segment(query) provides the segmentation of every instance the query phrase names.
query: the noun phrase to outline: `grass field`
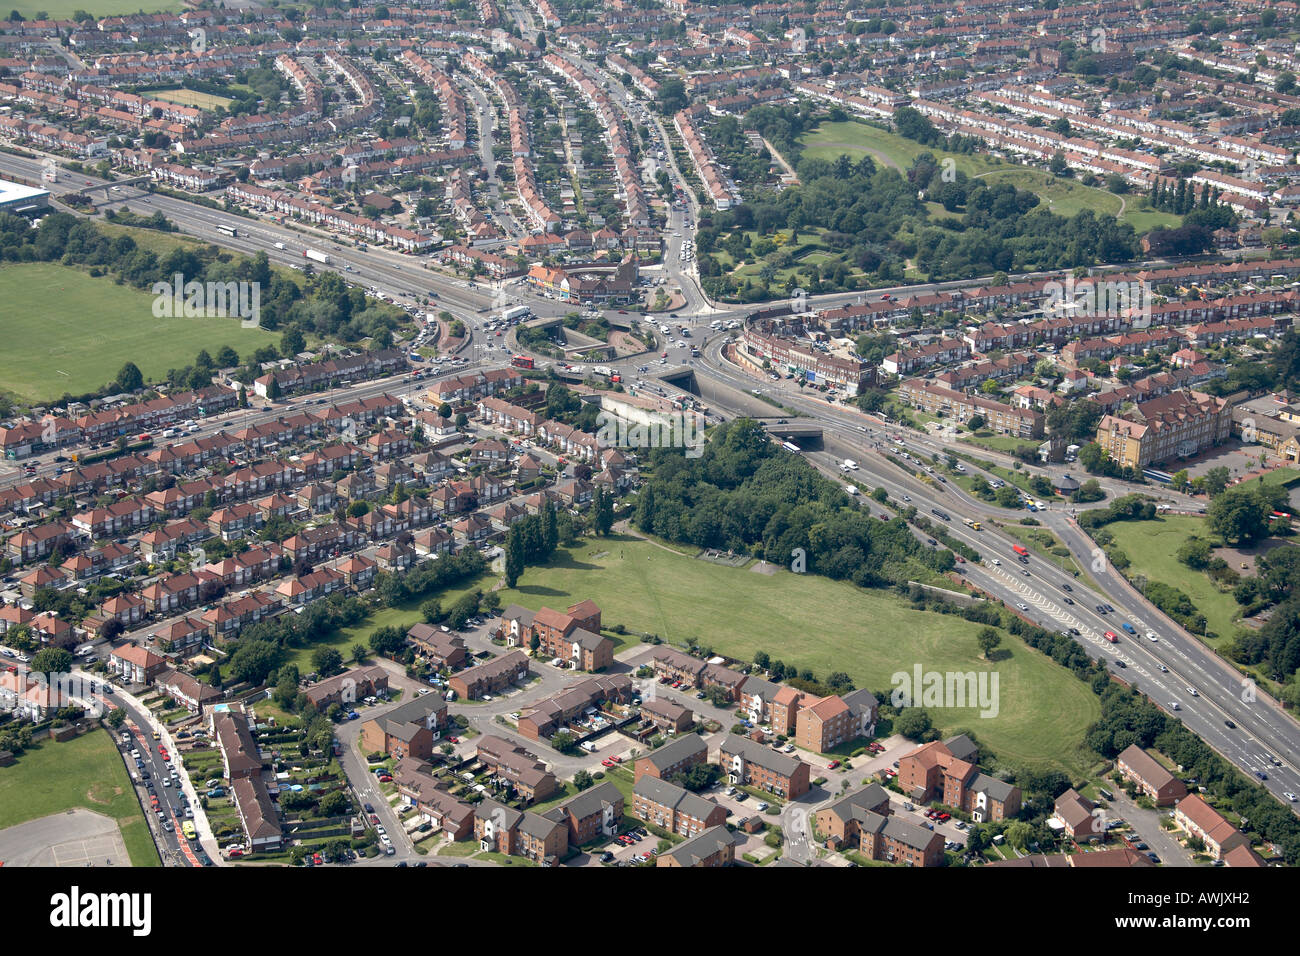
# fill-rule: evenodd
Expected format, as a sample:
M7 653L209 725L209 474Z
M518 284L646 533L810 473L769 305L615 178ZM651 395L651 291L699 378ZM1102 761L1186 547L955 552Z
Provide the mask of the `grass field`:
M258 329L244 329L235 318L190 319L153 317L153 295L115 284L111 277L93 278L78 269L45 263L25 263L0 266L0 300L5 303L6 360L0 372L0 389L23 401L34 403L56 399L66 392L81 394L111 381L126 361L134 361L148 381L163 377L170 368L190 365L201 348L213 353L227 344L243 356L262 346L277 343L279 337Z
M107 731L96 730L62 744L47 740L23 753L14 765L0 770L0 829L77 807L82 807L115 819L121 831L133 866L159 866L160 862L146 822L121 759Z
M218 107L227 108L235 101L231 98L182 88L174 88L152 91L149 95L154 98L183 105L193 106L205 110L213 110Z
M1186 567L1177 560L1176 553L1186 538L1194 534L1214 538L1203 517L1168 515L1149 521L1117 521L1105 527L1114 535L1115 545L1127 555L1131 563L1126 573L1131 581L1139 574L1145 575L1148 581L1159 581L1183 591L1206 618L1208 629L1219 636L1214 639L1205 639L1208 644L1217 646L1233 635L1238 627L1232 620L1239 607L1230 593L1219 592L1205 573Z
M98 18L125 15L140 12L150 13L168 11L178 11L182 8L179 0L15 0L9 4L10 10L15 10L27 20L37 19L37 12L43 12L51 19L70 19L75 11L84 10Z
M1009 182L1040 197L1054 213L1069 217L1086 208L1101 214L1110 214L1130 222L1140 234L1158 226L1179 225L1181 217L1154 211L1139 196L1120 197L1104 189L1085 186L1076 180L1059 178L1037 168L1008 162L981 153L952 155L956 168L969 176L984 179L990 183ZM846 152L855 159L867 153L886 165L906 170L920 153L929 152L938 159L946 158L947 154L862 122L852 120L838 123L825 122L802 138L805 157L832 159Z
M771 576L701 561L628 536L617 536L561 551L549 567L528 569L515 588L501 591L502 604L561 608L590 597L602 608L602 626L619 625L678 644L692 638L722 654L749 661L759 649L823 678L836 669L849 673L858 685L878 692L892 690L891 675L920 663L925 671L998 671L1001 709L995 718L981 719L974 709L935 709L930 716L946 730L969 728L1008 762L1055 766L1074 774L1086 773L1086 763L1079 753L1083 732L1100 713L1096 697L1069 673L1008 635L1004 639L1001 660L982 662L975 641L978 626L957 617L917 611L895 597L822 578L779 571Z

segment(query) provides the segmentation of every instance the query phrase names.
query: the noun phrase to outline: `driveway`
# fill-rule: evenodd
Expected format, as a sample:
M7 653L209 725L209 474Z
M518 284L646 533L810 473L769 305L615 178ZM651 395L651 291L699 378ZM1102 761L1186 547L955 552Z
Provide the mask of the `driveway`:
M1139 807L1121 790L1115 789L1115 799L1109 802L1111 815L1120 817L1128 822L1134 834L1134 841L1140 840L1156 853L1164 865L1178 867L1194 866L1190 853L1178 841L1175 836L1161 828L1160 821L1165 818L1166 811L1148 810Z

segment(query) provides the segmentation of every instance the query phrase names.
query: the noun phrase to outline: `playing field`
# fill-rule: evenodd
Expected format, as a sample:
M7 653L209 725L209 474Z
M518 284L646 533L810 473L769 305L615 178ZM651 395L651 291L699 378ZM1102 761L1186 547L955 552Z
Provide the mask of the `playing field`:
M1018 188L1035 193L1055 213L1068 217L1085 208L1100 214L1110 214L1132 223L1137 231L1144 232L1156 227L1178 225L1180 217L1153 211L1136 195L1121 197L1103 189L1085 186L1073 179L1062 179L1037 168L997 160L983 153L952 155L956 169L991 183L1010 182ZM923 152L929 152L940 162L948 156L942 150L925 147L914 141L859 121L825 122L803 137L805 157L833 159L844 152L855 158L868 154L881 163L904 170Z
M535 610L545 605L560 609L590 597L601 607L604 628L619 624L678 644L692 638L730 657L749 661L759 649L788 664L810 668L820 679L839 669L850 674L858 686L877 691L892 691L891 674L921 665L924 671L996 671L999 675L999 713L982 719L974 709L931 709L931 717L946 730L969 728L1008 762L1055 766L1078 775L1087 767L1079 748L1085 729L1101 712L1095 695L1070 673L1007 634L996 662L981 661L975 639L978 626L955 616L916 611L892 595L781 569L770 575L701 561L628 536L614 536L560 551L551 566L527 569L516 588L500 591L502 606L514 602Z
M1114 536L1117 547L1127 555L1131 564L1125 573L1132 582L1138 574L1145 575L1148 581L1158 581L1185 592L1199 611L1205 615L1208 628L1219 637L1205 641L1215 647L1235 633L1237 626L1233 621L1233 616L1239 608L1231 593L1220 592L1204 572L1189 568L1177 560L1176 553L1187 538L1194 534L1209 538L1215 537L1209 529L1206 519L1194 516L1169 515L1150 521L1124 521L1111 523L1105 527Z
M266 344L276 344L278 337L259 329L244 329L237 318L157 318L152 315L153 295L114 283L112 277L93 278L79 269L44 263L0 265L0 302L4 302L3 345L4 362L0 367L0 390L32 403L57 399L65 393L82 394L112 380L126 361L135 362L147 381L162 378L170 368L188 366L202 348L213 354L227 344L243 356Z
M231 98L180 88L149 91L148 96L158 99L183 105L192 106L206 110L213 110L219 107L225 108L235 101Z
M83 807L115 819L121 832L133 866L158 866L159 861L148 827L121 758L107 732L96 730L64 743L47 740L23 753L12 767L0 768L0 830L75 807Z
M44 12L50 19L69 19L77 10L84 10L99 18L110 16L126 15L139 12L149 13L181 10L180 0L15 0L9 4L10 10L15 10L27 20L35 20L38 12Z

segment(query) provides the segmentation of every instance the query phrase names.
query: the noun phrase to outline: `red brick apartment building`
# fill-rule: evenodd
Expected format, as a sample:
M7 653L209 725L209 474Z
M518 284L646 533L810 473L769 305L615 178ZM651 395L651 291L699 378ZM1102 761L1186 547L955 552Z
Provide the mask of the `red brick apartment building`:
M647 775L638 779L634 786L632 815L645 822L687 837L694 836L709 828L724 825L729 811L713 801L686 790L670 782Z
M897 783L916 803L925 803L935 800L970 813L977 822L996 821L1013 817L1020 811L1021 795L1019 788L993 777L980 773L973 762L978 748L963 734L944 741L933 741L900 758Z
M381 715L366 721L361 727L361 739L366 753L382 753L398 759L411 758L428 761L433 757L434 746L446 725L448 710L445 701L435 693L423 696L416 696Z
M686 772L691 766L706 762L708 749L705 741L696 734L687 734L649 753L637 758L634 764L634 780L639 781L644 775L660 779L670 779L674 774Z
M878 785L873 784L848 795L816 813L818 831L827 835L827 844L836 849L856 846L867 858L923 867L939 866L943 860L944 841L941 834L909 823L890 814L888 793Z
M601 611L591 600L572 605L565 614L544 606L536 613L517 605L510 605L503 613L497 630L510 646L530 647L534 637L539 640L539 653L568 662L576 669L596 672L613 664L614 641L600 635Z
M485 693L497 693L526 677L530 670L528 657L519 651L512 651L500 657L459 672L448 681L448 688L463 698L469 700L479 698Z
M692 688L698 687L706 666L704 661L668 647L658 646L652 654L652 667L656 678L661 679L666 677L674 681L681 681Z
M1123 780L1135 783L1140 791L1151 799L1158 806L1170 806L1187 795L1186 785L1145 751L1134 743L1116 758L1116 768Z
M728 866L734 863L735 848L739 837L731 833L723 826L713 827L659 855L656 860L656 867L689 867L710 868Z
M796 799L808 791L810 784L810 767L795 757L782 754L764 745L727 733L719 743L719 762L731 783L746 785L773 793L786 799Z

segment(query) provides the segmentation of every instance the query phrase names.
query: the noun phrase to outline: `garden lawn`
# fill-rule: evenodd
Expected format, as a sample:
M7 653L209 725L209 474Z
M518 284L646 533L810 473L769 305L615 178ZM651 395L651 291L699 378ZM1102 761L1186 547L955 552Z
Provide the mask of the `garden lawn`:
M77 807L81 807L116 819L133 866L159 866L160 862L147 824L122 760L107 731L96 730L63 743L47 739L24 752L13 766L0 769L0 829Z
M1101 712L1095 696L1069 672L1007 634L997 663L982 662L974 640L979 626L958 617L918 611L892 595L818 577L779 570L772 576L721 566L668 551L649 541L617 535L560 550L549 567L527 569L516 588L501 591L502 604L516 603L535 610L544 605L560 609L590 597L602 609L602 626L624 625L632 632L657 634L664 641L679 645L694 640L736 660L751 660L758 650L824 678L834 670L846 671L858 686L886 692L892 690L891 675L920 663L924 670L980 671L997 669L1000 683L999 715L983 720L973 708L934 710L931 717L946 731L969 729L1007 761L1083 772L1088 764L1079 752L1084 730Z

